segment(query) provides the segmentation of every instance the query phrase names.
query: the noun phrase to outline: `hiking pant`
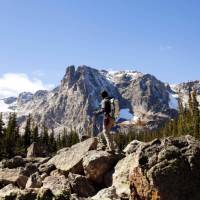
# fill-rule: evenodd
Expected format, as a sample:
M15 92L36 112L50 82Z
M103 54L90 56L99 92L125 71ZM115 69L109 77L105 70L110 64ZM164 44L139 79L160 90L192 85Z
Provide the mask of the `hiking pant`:
M112 151L113 149L114 151L114 145L113 140L110 134L110 130L111 130L115 123L115 120L109 116L104 116L103 125L103 133L106 140L108 149Z

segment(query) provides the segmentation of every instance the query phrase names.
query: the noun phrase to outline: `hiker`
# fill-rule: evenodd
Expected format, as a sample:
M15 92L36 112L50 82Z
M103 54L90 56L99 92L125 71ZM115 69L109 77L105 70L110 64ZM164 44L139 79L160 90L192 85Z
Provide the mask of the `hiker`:
M101 106L100 110L95 111L94 113L95 115L104 114L103 123L103 134L106 140L109 151L114 152L115 149L114 146L113 140L110 134L110 131L115 124L115 119L114 114L112 110L112 104L111 102L112 98L110 98L106 90L101 93L102 100L101 102Z

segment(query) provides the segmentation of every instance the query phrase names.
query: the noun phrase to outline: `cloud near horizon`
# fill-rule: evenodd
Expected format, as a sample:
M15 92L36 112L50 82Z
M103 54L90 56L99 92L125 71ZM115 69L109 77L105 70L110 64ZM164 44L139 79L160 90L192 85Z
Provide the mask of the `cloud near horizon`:
M8 97L15 96L15 97L19 95L19 93L24 92L31 92L33 93L37 91L38 90L49 90L53 88L55 86L51 84L44 84L40 79L36 78L30 79L27 74L23 73L7 73L0 77L0 98L4 98Z

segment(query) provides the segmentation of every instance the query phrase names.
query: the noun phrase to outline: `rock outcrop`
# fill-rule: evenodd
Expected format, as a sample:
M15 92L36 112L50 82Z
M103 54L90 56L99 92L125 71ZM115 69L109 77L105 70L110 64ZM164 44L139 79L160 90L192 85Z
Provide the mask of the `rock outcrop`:
M46 146L39 144L35 142L31 144L27 150L27 158L36 157L47 157L48 155L48 151Z
M95 188L93 183L89 181L86 177L81 175L75 174L70 173L68 176L69 184L70 182L71 192L76 194L80 197L87 197L94 196L96 193L97 192Z
M115 155L113 155L105 151L100 151L92 150L94 151L90 151L84 156L83 160L83 164L84 172L87 178L92 181L98 184L103 184L105 174L114 167L118 160L118 157Z
M49 158L39 158L35 157L27 158L21 158L25 166L10 169L0 165L0 200L4 200L8 199L15 200L59 200L63 199L70 200L157 200L200 200L200 195L199 191L200 185L200 142L188 135L178 138L174 138L156 139L150 142L146 143L134 140L124 149L127 155L114 154L114 155L102 150L97 150L98 142L97 138L90 138L69 148L65 148L57 152L57 154L49 160ZM4 160L4 163L10 163L11 160Z
M20 188L25 188L26 183L28 179L28 177L24 175L24 170L22 168L18 168L14 169L4 168L5 169L0 169L0 185L4 185L11 184L17 185Z
M157 139L151 142L144 145L134 156L134 161L130 171L130 180L131 196L133 200L145 199L150 200L156 199L169 200L195 200L200 199L200 194L198 189L200 186L200 142L189 136L178 138L167 138L163 140Z
M99 94L100 94L102 90L107 90L111 96L119 100L121 109L125 109L129 111L132 116L131 120L126 118L126 116L121 116L120 121L126 121L128 125L138 128L137 124L139 119L142 120L143 128L156 129L165 121L177 115L177 100L178 96L172 96L176 93L171 90L170 86L167 86L150 74L145 74L135 71L123 71L114 73L110 73L104 70L99 70L86 66L80 66L76 68L73 66L69 66L59 86L50 91L38 91L33 94L27 93L27 92L20 94L13 107L9 104L12 100L1 100L3 105L7 106L9 110L18 112L18 120L21 128L24 128L27 117L30 112L34 120L39 126L45 123L46 127L55 129L55 133L60 133L65 127L68 131L75 130L81 135L91 135L101 131L102 126L100 118L94 123L92 119L93 113L99 106L101 99ZM122 123L119 128L125 128ZM176 101L176 106L172 105Z
M80 143L74 145L69 149L66 151L61 151L51 159L48 162L48 164L53 164L57 167L56 168L61 170L65 172L66 173L71 172L79 174L83 174L83 171L82 160L88 151L93 150L97 148L97 138L91 138L89 139L84 141Z

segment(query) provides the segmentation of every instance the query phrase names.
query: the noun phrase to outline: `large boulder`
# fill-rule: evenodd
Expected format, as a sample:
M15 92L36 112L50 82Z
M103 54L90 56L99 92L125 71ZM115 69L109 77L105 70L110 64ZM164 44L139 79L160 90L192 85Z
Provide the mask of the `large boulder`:
M123 200L117 195L116 190L116 189L113 185L112 187L106 188L103 189L99 191L96 195L91 198L91 200ZM127 199L122 199L125 200Z
M0 190L0 200L37 200L35 199L40 200L37 197L37 195L38 191L36 190L27 189L23 190L19 189L19 188L12 184L10 184L6 186Z
M5 169L0 169L0 185L5 185L12 184L16 185L21 188L24 188L28 179L28 177L24 175L24 170L22 168L18 168L14 169L4 168Z
M118 162L114 169L113 178L112 182L113 181L112 185L116 188L116 193L123 199L128 199L130 195L130 190L129 173L130 169L133 164L134 159L132 154L130 154Z
M19 167L23 167L25 166L25 162L23 158L20 156L16 156L13 158L9 159L5 159L1 161L0 166L2 168L10 168L10 169Z
M56 169L55 165L53 164L45 164L47 163L40 165L38 169L40 173L45 173L49 175L51 172L52 171Z
M17 196L18 192L20 192L20 189L12 184L8 184L8 185L1 189L0 192L0 199L3 200L9 199L11 200L15 200Z
M52 157L28 157L23 159L28 163L33 163L37 166L38 166L42 164L47 163L50 159Z
M93 150L94 151L89 151L83 159L83 164L84 172L87 178L92 181L100 185L102 185L104 179L104 175L110 170L112 169L117 162L119 158L117 155L114 155L109 153L105 151L101 151Z
M146 143L136 140L131 141L124 149L123 152L127 153L125 154L128 155L134 153L139 150L140 150L140 148Z
M92 150L97 148L97 138L90 138L80 143L73 145L70 149L62 151L61 151L51 159L48 162L48 164L53 164L57 167L56 168L61 170L67 173L70 172L78 174L82 174L83 173L82 160L88 151Z
M47 177L42 181L43 183L42 189L49 189L55 197L59 197L69 195L71 190L70 191L70 186L68 181L64 175L60 176L49 176Z
M28 177L30 176L34 173L38 171L38 168L37 164L33 163L26 163L24 170L25 170L24 174Z
M167 138L163 140L157 139L144 145L141 150L136 152L133 156L133 161L130 172L130 179L131 199L135 200L142 199L151 200L155 199L170 200L196 200L200 199L200 195L199 191L200 185L200 142L196 140L192 137L187 135L183 137L177 138Z
M69 173L68 178L70 185L70 186L72 190L71 192L76 194L80 197L88 197L93 196L95 195L97 191L96 190L93 186L93 185L85 176Z
M29 178L26 184L26 188L40 188L42 185L42 180L38 172L37 172L33 174L29 177Z
M28 147L27 152L27 158L34 157L45 157L49 155L49 153L46 146L44 145L39 144L35 142L34 142Z

